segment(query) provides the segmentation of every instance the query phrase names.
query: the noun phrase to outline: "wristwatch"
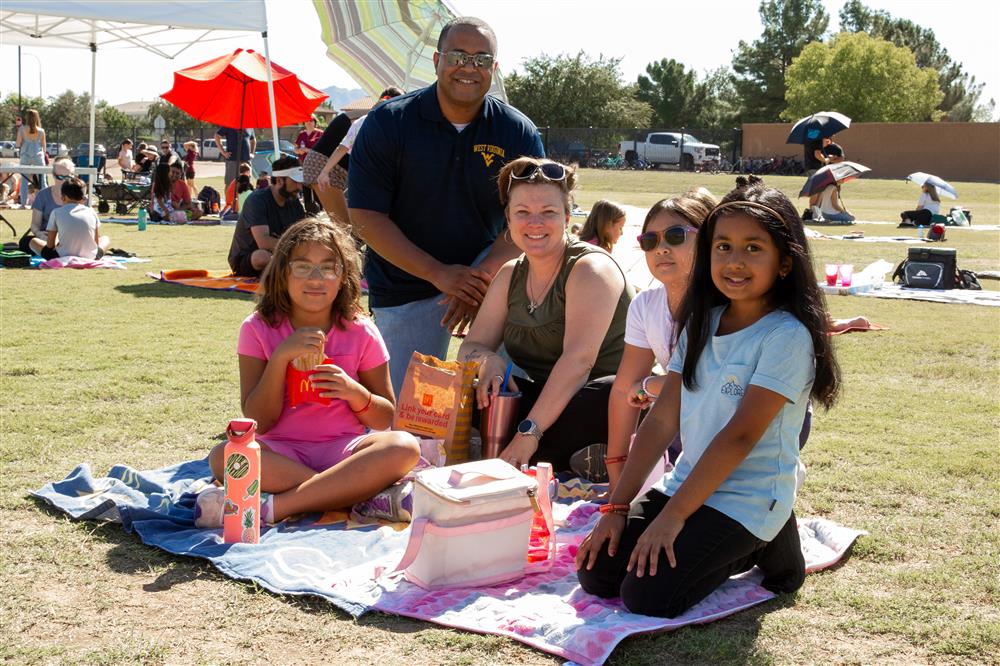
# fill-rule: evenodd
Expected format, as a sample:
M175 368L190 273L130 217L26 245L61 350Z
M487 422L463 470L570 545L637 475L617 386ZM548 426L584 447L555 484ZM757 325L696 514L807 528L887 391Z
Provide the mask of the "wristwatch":
M530 419L525 419L518 424L517 429L518 434L526 435L534 437L539 440L541 439L543 432L537 423L536 423Z

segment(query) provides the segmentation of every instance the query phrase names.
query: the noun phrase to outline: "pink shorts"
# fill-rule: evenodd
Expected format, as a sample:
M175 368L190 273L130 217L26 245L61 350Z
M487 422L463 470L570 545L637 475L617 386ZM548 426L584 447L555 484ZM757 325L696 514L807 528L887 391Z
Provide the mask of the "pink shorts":
M317 472L321 472L337 464L351 455L360 442L370 434L357 435L347 434L325 442L304 442L276 440L266 441L260 440L273 452L300 463L312 469Z

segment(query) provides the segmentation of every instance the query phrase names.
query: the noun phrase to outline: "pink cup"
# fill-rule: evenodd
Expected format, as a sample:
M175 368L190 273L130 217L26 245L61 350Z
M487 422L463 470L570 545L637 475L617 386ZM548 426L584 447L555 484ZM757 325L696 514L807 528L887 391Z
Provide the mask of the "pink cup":
M840 266L837 264L826 264L825 267L826 282L828 286L835 286L837 281L838 273Z
M839 272L840 276L841 284L843 287L847 287L851 286L853 277L853 265L849 264L845 264L840 266Z

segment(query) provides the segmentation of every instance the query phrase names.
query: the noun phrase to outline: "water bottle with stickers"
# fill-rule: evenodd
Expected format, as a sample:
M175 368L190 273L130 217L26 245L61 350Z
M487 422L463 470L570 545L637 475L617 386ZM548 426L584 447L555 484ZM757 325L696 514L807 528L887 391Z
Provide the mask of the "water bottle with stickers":
M225 543L258 543L260 536L260 447L255 440L257 422L252 419L235 419L229 422L226 432L228 440L224 450L224 480L225 496L223 512L223 534Z

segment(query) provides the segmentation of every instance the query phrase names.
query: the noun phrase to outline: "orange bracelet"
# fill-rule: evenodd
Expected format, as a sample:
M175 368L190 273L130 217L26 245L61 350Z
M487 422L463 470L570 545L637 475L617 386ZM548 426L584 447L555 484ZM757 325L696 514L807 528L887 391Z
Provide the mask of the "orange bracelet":
M621 463L625 462L627 459L627 455L621 455L623 456L609 457L605 457L604 461L606 465Z
M603 514L610 513L614 513L620 515L627 515L630 509L630 504L608 504L599 506L599 512Z
M369 390L369 396L367 404L361 409L356 411L352 409L351 410L356 416L368 410L372 403L373 399L373 392Z

